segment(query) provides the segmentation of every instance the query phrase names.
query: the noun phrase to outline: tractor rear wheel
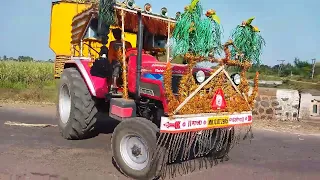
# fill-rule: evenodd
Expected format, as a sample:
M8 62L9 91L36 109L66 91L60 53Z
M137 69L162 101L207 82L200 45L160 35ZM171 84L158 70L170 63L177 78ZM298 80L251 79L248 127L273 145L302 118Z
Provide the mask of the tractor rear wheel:
M159 132L159 128L153 123L149 120L139 117L129 119L121 122L115 129L112 136L112 148L114 159L121 171L128 176L132 178L139 179L152 179L158 176L159 171L161 166L163 156L154 159L152 158L157 148L157 136Z
M83 139L91 136L94 129L94 126L97 120L96 115L98 111L96 107L95 102L90 93L81 75L76 68L68 68L63 71L60 81L58 93L57 114L58 124L60 131L62 135L65 139Z

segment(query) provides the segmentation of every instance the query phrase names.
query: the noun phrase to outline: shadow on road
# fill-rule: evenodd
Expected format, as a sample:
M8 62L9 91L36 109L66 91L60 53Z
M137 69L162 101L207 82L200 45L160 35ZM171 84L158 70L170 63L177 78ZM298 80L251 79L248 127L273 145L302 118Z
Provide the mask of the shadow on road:
M101 134L112 134L115 128L120 122L117 120L110 117L109 117L108 113L102 112L98 112L97 115L97 121L94 127L95 129L87 136L81 139L80 138L79 141L84 140L86 140L93 139ZM72 140L74 141L78 141L78 140Z
M108 109L109 111L109 104L105 102L103 101L105 100L97 100L96 105L96 106L98 110L97 117L97 121L95 127L95 132L90 136L87 138L89 139L93 138L99 135L100 134L112 134L115 128L120 122L117 120L110 117L109 114Z
M97 118L96 129L99 134L112 134L115 128L120 122L117 120L110 117L109 116L107 112L100 112L97 114Z

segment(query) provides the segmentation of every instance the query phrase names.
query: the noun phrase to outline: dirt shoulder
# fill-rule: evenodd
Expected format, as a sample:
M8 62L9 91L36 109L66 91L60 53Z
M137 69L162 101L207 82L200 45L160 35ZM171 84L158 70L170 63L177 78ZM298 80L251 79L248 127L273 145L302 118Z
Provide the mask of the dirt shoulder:
M318 123L307 121L280 121L257 120L253 121L253 127L259 129L271 130L276 131L282 132L295 133L313 135L320 135L320 123Z
M0 86L0 103L2 102L6 102L12 104L12 103L17 104L17 103L22 104L52 104L56 102L56 93L55 89L51 88L43 87L45 88L40 88L20 89L1 88Z
M56 113L56 107L54 103L40 102L31 102L13 101L6 101L0 100L0 109L5 110L14 110L14 111L18 110L19 112L26 113L33 113L41 115L51 115Z
M253 127L257 129L262 129L275 131L292 133L307 134L315 134L320 135L320 122L318 123L311 121L271 121L257 119L253 121ZM31 110L36 113L45 115L46 114L54 114L56 111L56 107L54 103L40 102L31 102L9 101L0 101L0 108L5 109L17 109L23 112L23 111L28 112Z

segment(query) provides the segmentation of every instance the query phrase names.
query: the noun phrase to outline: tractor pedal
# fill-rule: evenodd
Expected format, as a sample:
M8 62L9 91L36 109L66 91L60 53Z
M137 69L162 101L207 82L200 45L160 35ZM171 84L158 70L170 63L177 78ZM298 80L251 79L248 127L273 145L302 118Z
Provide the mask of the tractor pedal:
M119 98L123 96L124 95L120 92L115 92L117 93L112 92L110 93L113 98Z

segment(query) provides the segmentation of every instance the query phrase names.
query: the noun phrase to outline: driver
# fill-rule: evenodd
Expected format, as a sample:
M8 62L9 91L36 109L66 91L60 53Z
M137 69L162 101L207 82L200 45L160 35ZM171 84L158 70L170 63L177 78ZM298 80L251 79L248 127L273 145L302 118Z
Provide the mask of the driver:
M118 58L118 50L119 52L120 48L123 48L123 45L121 40L121 36L122 32L120 28L115 28L117 29L112 29L113 37L114 35L115 40L110 42L108 54L108 58L112 66L112 82L111 89L114 90L118 88L117 85L117 81L119 77L120 73L120 68L121 66L119 61L121 60L119 59ZM132 47L131 43L127 41L125 41L125 49L127 49Z

